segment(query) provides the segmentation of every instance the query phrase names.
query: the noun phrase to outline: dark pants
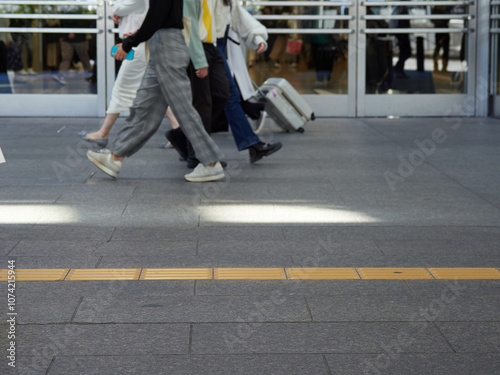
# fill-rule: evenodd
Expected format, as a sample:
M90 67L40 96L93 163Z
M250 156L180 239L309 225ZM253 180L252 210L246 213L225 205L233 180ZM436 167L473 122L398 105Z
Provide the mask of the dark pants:
M215 143L208 135L204 129L199 115L192 105L192 97L189 80L186 73L189 61L189 51L180 30L175 28L169 29L159 29L148 41L150 54L150 58L136 96L130 109L130 114L125 124L116 137L113 146L113 153L117 156L131 156L141 148L156 132L165 116L166 109L170 106L179 123L181 129L194 146L198 158L206 166L219 160L223 157Z
M331 72L333 69L335 53L334 48L331 44L327 43L312 43L311 45L316 71L316 79L320 82L325 81L329 81L331 77Z
M389 61L390 59L388 55L389 49L387 42L379 39L375 36L368 38L368 43L366 49L366 93L375 93L378 87L387 76L389 69Z
M217 48L213 44L204 43L203 45L207 61L209 65L207 78L200 79L196 76L194 66L190 62L189 71L193 96L193 105L200 115L207 134L211 134L212 119L217 118L224 110L229 98L229 90L224 61Z
M224 61L217 48L212 44L204 43L205 56L209 65L208 70L208 76L202 79L196 77L196 70L191 62L188 69L188 73L190 77L193 99L193 105L199 114L202 120L205 129L208 134L212 134L212 121L220 117L222 114L229 98L229 90ZM190 143L188 141L188 150L190 159L196 157Z
M435 57L439 56L439 52L442 47L443 49L443 59L448 60L449 53L450 35L451 34L445 33L437 33L435 36L435 48L434 52L433 57Z
M219 38L217 41L217 47L224 61L226 75L229 85L229 100L225 108L225 114L230 127L231 127L232 134L239 151L244 150L261 141L259 138L254 132L246 116L241 103L241 96L225 58L226 54L227 38Z
M395 71L397 72L401 72L404 70L404 66L405 62L411 55L411 49L409 35L407 34L398 34L397 37L399 48L399 59L395 67Z
M2 41L0 41L0 93L4 94L8 94L12 93L10 86L10 84L7 73L7 51L5 43Z
M33 67L33 34L31 33L11 33L12 37L14 41L17 45L21 52L22 50L23 52L23 46L27 47L26 48L27 56L26 60L27 60L28 69Z

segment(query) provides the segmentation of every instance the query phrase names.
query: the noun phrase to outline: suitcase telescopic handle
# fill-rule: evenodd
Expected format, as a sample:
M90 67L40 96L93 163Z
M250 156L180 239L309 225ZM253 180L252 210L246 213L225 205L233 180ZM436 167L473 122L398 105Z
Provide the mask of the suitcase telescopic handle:
M251 81L252 83L255 87L258 93L258 95L259 93L261 97L265 97L265 94L256 83L252 80Z

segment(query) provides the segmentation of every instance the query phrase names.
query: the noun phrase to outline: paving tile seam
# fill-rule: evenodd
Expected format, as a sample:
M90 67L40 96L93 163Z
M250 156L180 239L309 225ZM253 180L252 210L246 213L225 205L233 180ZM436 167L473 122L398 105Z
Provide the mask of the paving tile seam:
M179 356L190 357L194 356L205 357L220 357L222 354L210 354L212 353L204 354L184 354L172 353L170 354L142 354L138 355L130 354L125 355L115 354L94 354L82 355L74 354L76 355L64 354L57 354L57 357L115 357L132 357L143 358L152 357L156 358L158 357L162 358L166 356ZM228 353L222 356L247 357L252 353ZM272 355L287 356L292 356L296 353L285 353L281 352L279 353L275 353ZM318 352L318 354L314 353L311 355L316 356L320 356L323 354L330 354ZM42 355L31 355L30 357L45 357ZM354 354L362 354L364 353L351 352Z
M500 268L486 267L415 267L348 267L298 268L294 267L258 268L250 268L244 267L232 268L203 267L199 268L103 268L81 269L16 269L12 270L0 269L0 281L144 281L195 280L349 280L493 280L500 279Z
M63 327L74 326L86 326L90 327L105 326L184 326L187 328L192 326L194 329L200 326L213 325L240 325L259 326L263 324L268 325L333 325L337 326L366 325L411 325L415 323L415 320L403 321L387 321L381 320L379 321L265 321L261 322L249 321L236 321L214 322L136 322L112 322L80 323L76 322L72 323L24 323L20 322L15 325L23 328L34 327L46 327L59 326ZM450 323L475 325L480 324L499 324L500 321L435 321L432 323ZM0 324L0 327L7 327L7 324ZM428 322L422 319L419 323ZM435 328L439 330L440 327Z
M178 353L171 353L167 354L125 354L127 355L116 354L57 354L56 357L68 357L72 358L77 357L136 357L140 358L173 356L190 357L194 356L199 357L221 357L221 354L211 353L190 354ZM296 354L306 354L314 356L320 356L324 354L334 354L336 353L318 351L313 353L307 352L265 352L275 356L292 356ZM454 356L459 356L463 354L483 354L485 355L498 354L498 352L438 352L438 353L443 355ZM253 353L230 353L222 354L222 356L247 357L253 354ZM365 352L350 351L349 354L357 355L374 354L378 354L381 352L373 352L363 351ZM436 354L437 352L415 352L422 354ZM45 357L42 355L24 355L27 357ZM414 352L404 352L397 354L413 355Z

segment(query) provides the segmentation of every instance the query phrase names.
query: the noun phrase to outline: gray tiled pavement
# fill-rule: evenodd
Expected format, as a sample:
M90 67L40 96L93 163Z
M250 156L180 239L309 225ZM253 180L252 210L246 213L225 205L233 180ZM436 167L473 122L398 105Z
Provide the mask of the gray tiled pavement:
M321 119L309 124L304 134L266 132L262 139L283 141L284 147L279 153L250 166L247 153L238 153L229 133L213 135L231 165L227 179L218 183L190 184L182 179L187 170L173 151L157 148L165 139L160 131L138 153L126 161L118 179L113 180L94 168L84 156L88 146L77 137L77 131L97 128L101 118L0 118L0 145L8 162L0 165L0 270L12 259L22 268L258 267L500 267L500 121L493 119ZM4 292L0 330L0 374L37 375L148 374L269 374L273 375L318 374L483 374L500 374L500 280L334 280L302 281L188 280L184 281L110 281L18 282L16 293L18 312L16 369L7 366L7 301ZM112 135L120 128L121 118Z

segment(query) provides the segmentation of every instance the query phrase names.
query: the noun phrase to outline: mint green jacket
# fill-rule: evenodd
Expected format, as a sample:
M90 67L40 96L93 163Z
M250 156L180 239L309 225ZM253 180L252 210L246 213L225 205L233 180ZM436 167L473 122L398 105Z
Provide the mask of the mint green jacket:
M208 67L208 63L206 59L205 53L200 36L198 24L201 14L201 5L200 0L184 0L183 3L184 28L190 30L182 30L189 33L189 41L188 46L191 60L196 70L203 68Z

